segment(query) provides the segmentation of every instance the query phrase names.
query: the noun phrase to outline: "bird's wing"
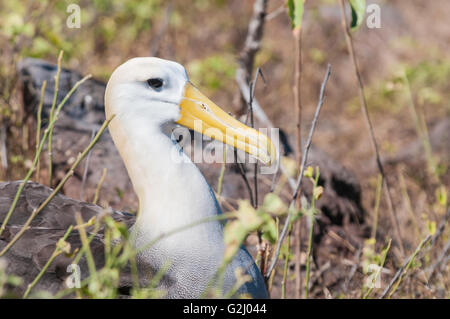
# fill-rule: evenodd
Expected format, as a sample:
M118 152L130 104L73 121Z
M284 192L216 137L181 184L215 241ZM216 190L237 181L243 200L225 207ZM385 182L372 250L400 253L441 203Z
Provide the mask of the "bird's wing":
M85 222L104 212L103 208L92 204L71 199L58 193L50 202L33 220L30 227L23 235L7 252L2 258L6 260L6 272L22 278L23 284L10 290L15 294L20 296L24 293L28 283L33 281L45 265L54 251L57 242L71 225L77 226L75 216L78 211ZM6 228L0 236L0 251L4 248L20 230L30 215L51 193L52 189L34 182L27 182L20 196L16 207L7 224ZM52 263L35 287L35 291L44 290L54 293L66 288L64 281L71 273L68 267L73 261L73 257L68 257L64 254L60 254ZM10 208L21 181L0 183L0 224L4 221ZM97 267L103 267L104 260L103 230L100 230L90 244L91 250ZM114 212L110 215L116 220L123 222L129 227L134 223L134 215ZM71 250L82 247L78 231L74 230L66 240L71 246ZM81 260L79 264L82 279L90 275L85 262ZM92 231L93 225L85 230Z

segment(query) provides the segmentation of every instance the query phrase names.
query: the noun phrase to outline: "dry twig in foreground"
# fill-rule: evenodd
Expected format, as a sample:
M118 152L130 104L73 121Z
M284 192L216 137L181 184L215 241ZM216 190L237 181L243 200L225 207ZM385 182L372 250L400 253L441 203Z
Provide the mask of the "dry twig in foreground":
M282 243L287 234L288 229L291 221L293 209L292 208L297 199L300 194L304 171L305 168L309 150L311 145L313 135L323 103L324 102L325 88L328 80L331 73L331 67L329 64L323 81L321 86L318 104L315 112L311 127L305 148L303 152L301 170L297 180L297 184L292 195L289 212L278 242L275 253L272 259L272 261L265 275L266 279L270 278L272 272L274 268L279 257L280 252Z
M368 109L364 91L364 87L356 58L353 42L345 12L344 0L340 0L342 23L344 30L347 45L348 49L354 69L355 75L358 85L361 110L368 130L372 147L376 157L376 163L379 171L382 176L385 193L392 223L395 230L396 239L402 254L405 255L399 223L395 211L393 201L391 196L390 189L384 170L379 153L378 146L376 141L372 124L368 113Z

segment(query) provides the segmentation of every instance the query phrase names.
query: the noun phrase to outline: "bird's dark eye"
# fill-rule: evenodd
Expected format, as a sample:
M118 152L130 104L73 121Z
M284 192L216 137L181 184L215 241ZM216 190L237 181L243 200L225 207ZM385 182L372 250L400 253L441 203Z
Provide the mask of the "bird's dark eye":
M150 78L152 79L148 79L147 82L150 87L154 89L158 89L162 87L163 85L163 80L159 78Z

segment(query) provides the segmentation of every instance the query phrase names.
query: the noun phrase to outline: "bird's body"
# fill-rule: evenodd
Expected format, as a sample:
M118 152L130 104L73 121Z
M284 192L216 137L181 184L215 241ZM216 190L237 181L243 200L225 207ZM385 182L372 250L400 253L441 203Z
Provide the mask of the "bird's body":
M196 129L193 119L204 120L207 127L216 127L223 131L224 137L216 138L259 157L264 160L273 155L272 143L263 146L263 153L259 153L260 141L270 142L267 138L230 117L192 87L182 66L174 62L153 58L134 58L115 70L108 83L105 96L106 117L115 116L108 128L124 162L139 200L139 211L136 218L114 212L113 217L124 220L129 224L136 248L142 247L158 236L206 218L213 218L222 213L212 190L199 170L165 132L165 126L176 123ZM217 219L189 227L168 236L138 253L137 260L140 278L148 279L159 270L168 265L160 284L167 293L167 298L196 298L201 296L210 284L214 284L215 275L224 258L223 223ZM84 220L93 215L98 214L101 208L91 204L74 201L58 195L33 223L32 228L5 256L14 262L9 266L11 271L27 257L39 270L46 255L41 250L51 248L69 225L74 223L74 207L85 213ZM243 293L255 298L266 298L267 294L261 274L249 253L242 247L225 270L222 291L225 295L236 282L235 271L240 267L252 280L241 286L237 293ZM32 197L35 202L43 201L49 193L48 188L32 183L26 187L8 227L10 235L13 228L19 226L36 204L26 198ZM4 219L19 182L0 184L0 222ZM46 245L22 250L20 246L33 239L32 233L39 233ZM54 279L49 274L46 286L55 288L62 277L60 269L54 273ZM231 134L244 136L249 142L229 141L224 138ZM0 239L0 250L9 240L4 235ZM204 135L213 134L205 130L199 129ZM97 243L100 253L102 244L100 239ZM65 222L58 223L53 222L59 218Z

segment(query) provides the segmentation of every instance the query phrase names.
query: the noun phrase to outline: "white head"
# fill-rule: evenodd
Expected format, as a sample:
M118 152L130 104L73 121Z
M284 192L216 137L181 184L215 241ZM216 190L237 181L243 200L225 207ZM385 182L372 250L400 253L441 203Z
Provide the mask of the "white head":
M105 111L108 118L113 114L122 119L131 116L135 116L159 124L163 124L170 121L176 122L180 117L180 107L185 85L188 81L188 76L183 66L178 63L157 58L150 58L141 57L131 59L121 65L113 72L107 85L105 99Z
M152 57L140 57L131 59L118 67L113 73L108 82L105 94L105 110L107 119L114 115L115 117L111 123L110 130L114 130L114 122L120 122L131 128L143 126L151 126L159 130L163 124L174 122L187 127L249 153L266 163L274 162L276 155L276 149L268 137L234 119L205 96L190 83L185 68L181 65L175 62ZM126 142L126 137L122 137L123 142Z

